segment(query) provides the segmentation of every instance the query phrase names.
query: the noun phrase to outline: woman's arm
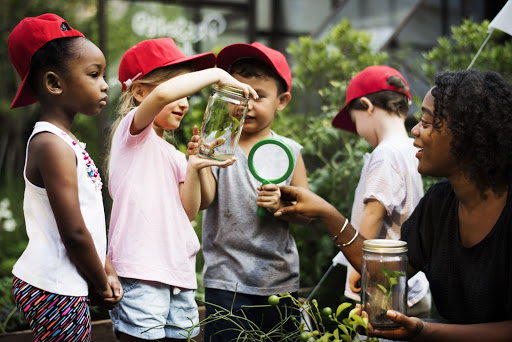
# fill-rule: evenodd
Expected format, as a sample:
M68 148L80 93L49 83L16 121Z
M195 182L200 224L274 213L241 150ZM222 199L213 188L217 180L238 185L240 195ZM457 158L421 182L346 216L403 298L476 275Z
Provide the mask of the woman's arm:
M278 186L273 184L266 184L268 185L260 186L256 189L261 192L258 193L257 204L258 206L266 208L269 212L273 214L280 208L290 205L290 202L284 201L281 198L281 194ZM301 187L309 190L309 188L305 166L302 156L299 154L294 170L294 172L290 184L293 186ZM304 225L311 223L311 218L302 215L296 214L297 215L283 216L279 217L286 221Z
M39 172L48 196L61 238L69 257L93 287L95 291L103 298L112 297L112 292L107 280L107 276L91 236L87 229L81 213L79 200L76 167L76 158L72 149L58 137L50 133L42 133L35 136L30 143L28 160Z
M316 218L321 219L334 241L339 247L347 259L355 269L361 269L361 260L363 252L362 247L364 238L358 235L355 239L356 231L349 222L347 224L341 233L340 232L345 223L346 219L336 208L319 196L307 189L299 187L285 186L280 186L281 196L282 199L291 203L291 205L278 209L273 216L277 217L300 214L310 218ZM344 247L343 244L349 244Z
M130 131L134 135L139 133L152 122L158 114L167 104L186 97L212 84L226 85L242 89L247 97L252 96L256 99L258 98L257 94L252 87L238 81L225 71L218 68L210 68L177 76L166 81L152 89L148 88L144 89L144 85L136 83L132 86L134 95L141 103L135 115ZM140 98L136 97L139 91L141 92Z

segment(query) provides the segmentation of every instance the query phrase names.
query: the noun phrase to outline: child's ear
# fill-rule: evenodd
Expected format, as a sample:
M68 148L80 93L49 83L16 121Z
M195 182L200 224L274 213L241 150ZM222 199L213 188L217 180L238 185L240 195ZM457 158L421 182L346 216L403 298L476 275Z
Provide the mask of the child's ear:
M60 95L62 92L62 81L59 75L54 72L50 71L49 71L44 74L43 79L43 85L44 89L51 93L53 95Z
M284 109L290 101L291 100L291 96L290 92L284 92L278 96L278 105L276 109L279 111Z
M363 104L366 108L366 112L371 115L372 114L374 110L374 106L370 100L366 97L361 97L360 100L361 104Z
M132 86L132 93L136 101L138 101L138 103L141 103L143 99L144 99L146 94L145 93L146 89L143 84L139 83L134 83Z

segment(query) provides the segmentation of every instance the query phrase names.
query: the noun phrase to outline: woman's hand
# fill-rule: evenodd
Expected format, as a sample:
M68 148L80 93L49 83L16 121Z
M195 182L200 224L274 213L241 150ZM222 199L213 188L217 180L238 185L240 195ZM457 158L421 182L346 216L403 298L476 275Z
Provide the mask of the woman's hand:
M270 213L275 213L280 207L280 202L281 194L280 190L278 186L274 184L267 184L262 187L258 187L257 190L259 191L256 204L260 207L266 208Z
M393 330L374 330L370 324L368 324L368 335L373 336L380 337L393 340L405 340L409 341L419 335L422 331L424 327L424 323L419 318L413 317L409 317L399 312L392 310L388 310L387 313L388 318L394 322L398 323L402 326L397 329Z
M312 218L321 216L332 209L337 210L335 208L322 198L306 188L289 186L280 186L281 198L282 203L287 202L293 203L291 205L283 207L277 210L274 215L276 217L294 214L300 214Z

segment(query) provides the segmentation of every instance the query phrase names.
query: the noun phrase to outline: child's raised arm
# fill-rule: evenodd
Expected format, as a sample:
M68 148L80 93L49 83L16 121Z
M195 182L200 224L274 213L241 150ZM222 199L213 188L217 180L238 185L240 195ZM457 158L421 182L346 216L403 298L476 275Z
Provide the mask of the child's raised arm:
M255 99L259 98L256 92L251 86L240 82L223 70L218 68L212 68L184 74L170 79L154 88L150 86L137 83L133 84L133 92L135 99L141 103L135 115L130 131L133 134L137 134L150 124L162 109L168 104L172 102L186 97L210 85L214 84L225 85L237 88L242 89L247 97L251 96Z

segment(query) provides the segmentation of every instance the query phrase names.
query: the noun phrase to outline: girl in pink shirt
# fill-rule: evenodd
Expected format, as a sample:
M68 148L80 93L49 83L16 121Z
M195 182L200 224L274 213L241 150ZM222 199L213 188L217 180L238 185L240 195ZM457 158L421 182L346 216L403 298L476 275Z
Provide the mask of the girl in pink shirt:
M235 159L220 162L191 155L187 161L185 155L165 140L165 131L177 129L188 109L188 96L211 84L227 85L243 89L246 95L258 96L251 87L239 82L221 69L214 68L215 58L211 52L187 57L178 49L171 38L158 38L144 41L130 48L124 55L119 68L119 80L122 84L123 93L119 105L119 117L113 127L109 165L109 189L113 202L109 234L108 255L117 271L125 292L125 297L111 313L114 331L121 341L132 341L137 339L154 340L165 338L178 339L187 337L185 330L199 321L194 295L196 287L195 256L199 249L199 241L190 222L197 215L201 200L201 169L212 165L223 167L231 165ZM192 335L199 333L198 327Z

